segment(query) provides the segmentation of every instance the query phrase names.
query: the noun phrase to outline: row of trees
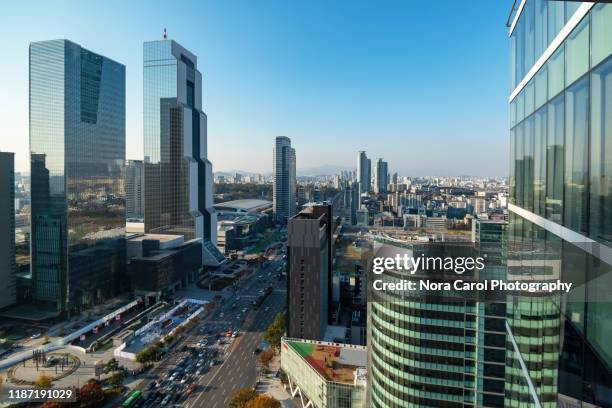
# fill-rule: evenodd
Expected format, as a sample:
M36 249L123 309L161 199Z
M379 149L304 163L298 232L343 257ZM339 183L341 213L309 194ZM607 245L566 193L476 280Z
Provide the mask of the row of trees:
M256 391L252 388L242 388L235 391L228 403L228 408L280 408L281 406L280 402L271 396L263 395L258 395Z

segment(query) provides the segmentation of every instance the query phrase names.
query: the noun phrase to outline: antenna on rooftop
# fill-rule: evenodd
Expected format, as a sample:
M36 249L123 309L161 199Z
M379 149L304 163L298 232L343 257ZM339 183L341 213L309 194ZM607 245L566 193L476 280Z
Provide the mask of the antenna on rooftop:
M163 33L163 38L164 40L167 39L167 32L165 27Z

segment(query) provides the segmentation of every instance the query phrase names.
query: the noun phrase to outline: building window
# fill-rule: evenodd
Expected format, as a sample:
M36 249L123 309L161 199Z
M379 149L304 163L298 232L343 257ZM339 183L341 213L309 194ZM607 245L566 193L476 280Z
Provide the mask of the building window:
M591 180L590 193L590 234L592 238L602 242L608 243L612 242L612 58L591 73L591 132L590 175Z
M570 85L581 76L588 71L589 67L589 17L587 16L572 32L566 41L566 67L566 85Z
M564 164L564 100L563 95L561 95L549 103L547 109L547 143L546 148L547 164L546 175L547 173L546 188L546 218L561 224L561 217L563 205L563 186Z

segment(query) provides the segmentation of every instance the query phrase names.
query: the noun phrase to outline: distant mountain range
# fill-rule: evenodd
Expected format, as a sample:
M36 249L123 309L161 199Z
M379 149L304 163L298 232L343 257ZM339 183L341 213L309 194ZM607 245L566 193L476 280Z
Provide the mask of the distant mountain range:
M325 165L315 167L299 168L297 170L297 176L312 176L333 175L338 174L342 171L351 171L355 169L347 166ZM264 176L268 176L272 174L271 172L260 173L242 170L230 170L228 171L216 171L215 176L221 175L226 176L232 176L238 173L244 176L250 176L258 174L262 174Z

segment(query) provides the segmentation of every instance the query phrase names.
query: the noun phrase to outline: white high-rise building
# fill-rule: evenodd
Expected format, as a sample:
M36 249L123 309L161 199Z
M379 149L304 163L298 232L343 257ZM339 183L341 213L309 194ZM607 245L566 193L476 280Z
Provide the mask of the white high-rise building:
M386 193L388 184L388 163L381 158L378 158L375 163L374 179L374 183L375 193Z
M291 139L285 136L278 136L275 140L275 145L273 151L273 159L274 163L273 170L273 209L275 220L278 222L286 223L288 218L293 217L296 213L296 157L295 150L291 146Z

